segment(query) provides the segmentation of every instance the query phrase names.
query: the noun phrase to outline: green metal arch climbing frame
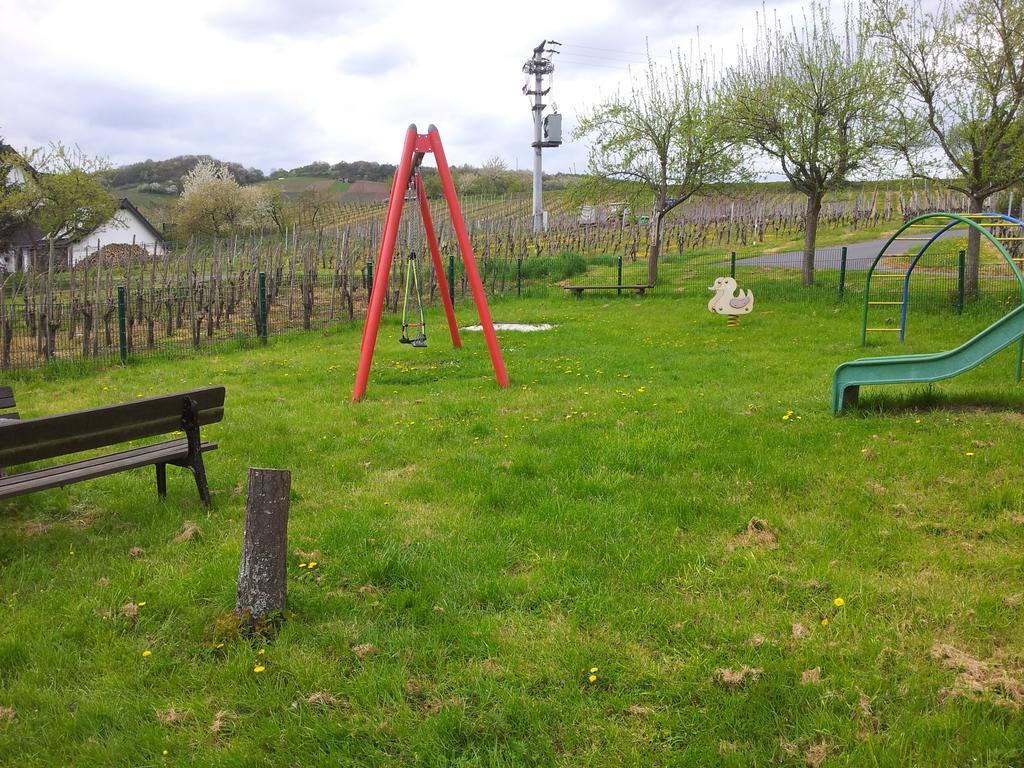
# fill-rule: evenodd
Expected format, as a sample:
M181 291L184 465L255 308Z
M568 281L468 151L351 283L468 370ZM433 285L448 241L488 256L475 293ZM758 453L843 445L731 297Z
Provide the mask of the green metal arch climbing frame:
M880 273L884 275L903 278L901 302L874 302L890 304L901 304L899 335L901 342L905 339L908 308L910 279L914 269L927 251L942 235L960 225L976 230L993 245L1009 265L1021 288L1021 301L1024 305L1024 277L1018 264L1022 259L1015 260L1008 252L1003 244L1005 240L1024 240L1024 222L1011 216L996 213L964 214L937 212L924 214L906 222L888 239L871 264L866 278L862 319L861 346L865 345L868 331L868 313L871 302L871 286L877 265L887 256L886 252L893 243L908 240L923 241L921 248L911 256L905 273ZM926 237L904 237L905 232L928 224L936 221L937 230ZM1000 237L989 231L988 227L1016 227L1017 233L1013 238ZM1017 357L1024 355L1024 341Z

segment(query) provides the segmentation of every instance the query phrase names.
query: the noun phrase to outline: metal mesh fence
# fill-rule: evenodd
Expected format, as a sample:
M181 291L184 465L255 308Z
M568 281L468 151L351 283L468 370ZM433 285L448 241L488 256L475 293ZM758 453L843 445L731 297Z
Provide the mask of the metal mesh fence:
M66 276L51 300L24 287L17 291L16 278L9 278L6 292L0 290L0 370L30 368L46 364L91 361L105 364L151 356L191 356L227 341L255 343L263 332L262 308L265 303L267 336L295 330L318 330L364 318L374 272L373 262L355 255L332 259L313 248L305 256L289 259L281 256L240 261L244 266L221 275L213 266L185 270L165 280L147 280L116 270L106 274L103 290L76 291ZM718 276L733 275L742 288L753 290L759 300L862 302L870 255L837 247L819 249L815 255L815 282L810 288L801 285L801 252L767 253L759 249L670 252L660 260L655 293L709 296L707 289ZM627 293L627 287L648 285L648 259L631 248L614 254L583 257L573 251L541 256L508 247L477 257L478 267L488 296L528 294L533 286L608 288L601 293ZM1020 286L1008 263L984 252L976 293L966 284L961 242L936 243L916 268L909 286L910 311L998 316L1021 302ZM442 247L445 274L457 306L470 299L470 286L454 246ZM872 298L898 300L903 269L883 261L872 280ZM401 312L406 260L397 252L388 276L384 306L388 313ZM424 304L439 302L437 278L427 261L419 264ZM882 305L880 323L898 322L899 305Z

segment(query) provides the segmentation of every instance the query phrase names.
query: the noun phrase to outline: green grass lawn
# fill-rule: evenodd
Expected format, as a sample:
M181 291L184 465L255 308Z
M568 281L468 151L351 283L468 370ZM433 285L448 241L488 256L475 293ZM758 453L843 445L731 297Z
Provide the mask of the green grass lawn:
M62 376L44 370L12 380L23 416L36 416L214 383L227 385L226 419L203 433L221 446L206 458L215 505L204 512L187 475L169 470L169 498L158 503L150 469L0 503L0 764L23 766L661 766L758 765L999 766L1024 764L1024 541L1023 388L1012 381L1012 350L963 377L927 388L864 389L862 411L837 419L829 411L830 376L837 363L860 356L945 349L973 335L979 319L920 314L906 344L858 348L860 305L764 301L734 330L706 311L707 291L689 290L640 298L593 295L575 301L552 292L493 304L496 320L555 322L552 332L501 335L513 386L497 390L480 334L466 333L463 351L443 344L441 318L433 311L430 348L400 346L393 318L383 328L366 401L349 403L361 328L277 337L267 347ZM245 639L231 625L248 466L292 469L288 615L275 635ZM175 540L188 521L200 529L190 540Z

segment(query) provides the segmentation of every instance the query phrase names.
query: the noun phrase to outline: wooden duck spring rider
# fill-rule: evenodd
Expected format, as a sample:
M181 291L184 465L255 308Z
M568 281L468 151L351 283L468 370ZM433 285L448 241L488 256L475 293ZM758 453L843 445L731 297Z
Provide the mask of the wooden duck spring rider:
M752 291L737 290L736 280L731 277L718 277L709 289L715 292L715 296L708 303L709 312L728 316L728 326L736 326L739 322L738 315L751 313L754 303L754 297Z

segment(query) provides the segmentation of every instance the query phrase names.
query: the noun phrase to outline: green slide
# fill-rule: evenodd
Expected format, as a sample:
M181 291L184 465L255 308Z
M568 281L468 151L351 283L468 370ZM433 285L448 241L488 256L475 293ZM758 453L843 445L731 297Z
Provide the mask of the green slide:
M955 349L938 353L869 358L863 358L838 365L833 377L832 407L834 413L840 413L844 407L857 404L860 385L900 384L932 382L953 377L972 369L1000 351L1024 338L1024 304L1016 308L974 337Z

